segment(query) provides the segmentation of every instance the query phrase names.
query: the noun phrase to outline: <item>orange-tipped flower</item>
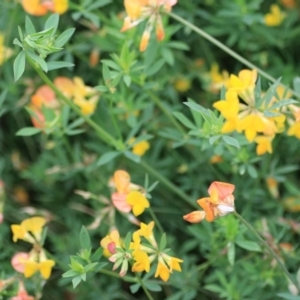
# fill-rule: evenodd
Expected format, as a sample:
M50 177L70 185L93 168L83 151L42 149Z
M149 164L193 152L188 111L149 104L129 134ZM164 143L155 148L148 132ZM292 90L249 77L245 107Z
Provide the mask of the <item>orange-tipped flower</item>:
M185 220L191 223L199 223L205 218L208 222L212 222L216 217L223 216L234 211L235 210L234 205L234 198L233 193L235 186L228 183L214 181L210 186L208 190L209 197L202 198L196 201L203 210L204 211L195 211L191 213L184 216L183 217Z

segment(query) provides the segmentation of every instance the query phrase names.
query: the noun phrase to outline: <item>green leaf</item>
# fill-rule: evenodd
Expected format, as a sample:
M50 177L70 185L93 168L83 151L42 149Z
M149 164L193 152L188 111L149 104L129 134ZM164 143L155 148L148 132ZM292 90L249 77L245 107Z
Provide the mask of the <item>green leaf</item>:
M279 80L278 78L274 84L272 84L263 97L261 103L263 103L264 107L268 107L269 104L271 100L274 96L276 92L276 90L280 82L281 78L279 78Z
M163 289L162 288L159 284L153 282L145 281L144 284L149 291L158 292L159 292Z
M105 83L108 83L111 79L112 78L110 72L110 71L106 64L103 63L102 72L102 73Z
M127 158L137 163L140 163L141 159L141 157L129 151L125 151L124 154Z
M8 90L6 89L4 89L0 95L0 115L1 117L1 112L3 104L6 98Z
M247 250L251 251L255 251L260 252L261 250L261 248L258 243L250 241L242 240L236 240L235 243L240 247Z
M106 86L102 85L98 85L100 86L97 86L94 88L98 91L103 92L108 92L109 90Z
M28 35L36 33L36 30L31 20L28 16L26 16L25 21L25 28L27 35Z
M110 151L112 152L108 152L102 155L98 161L96 163L97 166L105 165L107 163L111 161L115 158L121 154L121 152L117 151Z
M32 58L32 60L39 64L42 69L46 72L48 72L48 68L47 64L44 59L43 60L40 56L36 55L33 51L29 51L25 52Z
M41 129L33 127L26 127L21 129L15 134L18 136L31 136L36 134L42 131L41 130Z
M132 294L134 294L140 289L141 285L139 283L135 283L137 284L130 285L130 290Z
M89 272L93 270L94 268L98 263L99 262L93 262L95 263L90 263L85 266L84 269L85 272Z
M52 36L54 35L57 29L59 21L59 15L57 14L53 14L51 15L50 15L48 19L47 19L45 23L44 30L51 29L49 28L54 28L54 29L51 35Z
M148 76L151 76L157 73L162 67L165 63L165 60L164 59L160 59L157 61L152 65L150 67L146 72L147 77Z
M189 100L189 102L185 102L183 103L191 109L195 111L200 112L202 116L206 121L207 123L211 123L211 119L210 115L209 110L206 109L200 105L196 103L191 99L187 99Z
M227 253L227 257L230 264L232 266L234 265L235 257L235 244L231 242L228 245L227 249L228 249Z
M217 135L209 138L209 142L212 146L214 142L218 140L221 136L222 135Z
M77 276L79 274L77 272L73 270L70 270L62 274L63 279L64 278Z
M81 281L81 275L80 275L76 277L72 280L72 281L73 286L74 290Z
M129 87L131 83L131 77L129 75L125 75L124 77L123 75L123 80L127 87Z
M293 81L293 88L299 95L300 93L300 77L295 77Z
M60 48L64 46L68 41L74 33L75 32L75 28L72 28L68 29L63 32L57 37L55 41L54 46Z
M285 99L287 100L283 100L275 103L270 107L269 106L268 110L276 109L290 104L299 104L299 101L298 101L291 99Z
M280 113L266 110L265 112L264 110L264 116L269 117L274 117L281 116L281 114Z
M14 80L16 81L21 77L25 70L25 63L26 59L25 52L23 49L18 55L15 60L14 63L13 67L14 71Z
M161 237L159 245L159 250L162 251L166 248L167 242L166 235L164 232L163 235Z
M16 38L13 40L13 44L17 45L22 48L23 48L23 46L21 42Z
M124 243L124 248L127 250L129 250L130 245L131 241L131 238L132 236L130 232L128 232L125 238Z
M179 112L173 112L173 115L184 125L190 129L197 129L197 127L183 114Z
M80 233L80 244L82 248L86 249L90 249L91 247L91 242L89 234L85 226L82 226Z
M93 261L97 261L102 257L103 253L103 248L101 247L100 246L92 256L91 259Z
M226 135L223 135L222 138L225 143L229 145L233 146L237 148L240 148L239 142L236 139Z
M63 61L50 61L52 62L47 62L48 70L49 71L62 68L68 67L68 68L76 66L72 63Z

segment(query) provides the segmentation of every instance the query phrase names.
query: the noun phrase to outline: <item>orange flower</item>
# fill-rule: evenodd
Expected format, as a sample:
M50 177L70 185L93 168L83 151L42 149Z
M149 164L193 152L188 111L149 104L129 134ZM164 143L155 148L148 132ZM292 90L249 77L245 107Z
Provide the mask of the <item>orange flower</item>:
M231 184L227 183L220 182L214 181L210 186L208 190L209 197L202 198L196 201L203 210L204 211L195 211L188 214L182 217L187 221L193 223L200 223L205 217L208 222L212 222L216 217L223 216L235 210L234 205L234 197L232 194L235 188L235 186Z
M68 0L22 0L22 5L24 10L28 13L32 15L38 16L42 16L50 12L61 14L65 13L68 8Z

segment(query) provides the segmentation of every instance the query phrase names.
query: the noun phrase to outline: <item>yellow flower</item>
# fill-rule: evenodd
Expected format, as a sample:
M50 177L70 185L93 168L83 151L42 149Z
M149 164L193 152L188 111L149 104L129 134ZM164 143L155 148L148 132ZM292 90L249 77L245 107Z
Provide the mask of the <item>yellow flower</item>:
M225 99L227 100L220 100L214 103L213 106L215 108L220 111L224 118L228 120L228 119L232 119L237 117L239 110L239 103L238 96L236 92L237 91L230 90L226 92Z
M124 4L127 14L124 20L124 23L121 29L121 33L136 26L141 22L145 20L148 20L144 31L142 37L140 44L140 51L145 51L148 45L152 30L155 28L156 37L159 42L164 38L164 30L162 20L160 14L160 8L166 11L170 11L172 6L176 4L177 0L140 0L125 0Z
M285 14L281 11L279 6L275 4L272 4L270 8L270 13L266 14L264 18L265 22L266 25L271 27L280 25L283 21L285 17Z
M110 257L111 255L115 253L115 248L117 247L121 247L121 241L120 236L118 230L112 230L107 236L103 238L100 242L101 247L104 249L103 253L106 257Z
M13 234L13 241L15 242L19 239L32 243L35 243L35 241L39 242L41 238L42 229L46 222L45 218L39 217L33 217L22 221L20 225L15 224L11 225L11 227ZM33 239L32 234L33 235L35 239ZM32 235L28 233L30 232Z
M266 127L262 116L258 114L254 113L252 113L247 116L238 122L238 131L245 131L245 135L247 139L249 142L253 142L258 132L262 132L264 131Z
M140 228L137 232L139 235L145 238L149 241L152 246L156 247L157 245L153 232L154 225L155 225L154 221L151 221L148 225L144 223L143 224L141 221Z
M164 282L168 281L171 272L164 262L164 261L159 259L159 260L156 271L154 276L155 278L159 276Z
M132 271L135 272L142 272L144 271L149 272L150 268L150 261L148 256L146 253L146 252L139 250L135 250L133 253L133 258L135 261L132 267Z
M185 78L181 77L183 78L179 78L175 80L174 84L174 88L179 92L185 92L189 90L191 86L191 81L189 79Z
M294 122L296 123L292 124L287 133L290 136L294 136L298 138L299 140L300 138L300 122Z
M269 153L271 154L272 152L272 145L273 135L272 137L268 136L259 136L255 138L255 142L258 144L256 150L257 155L262 155L268 152Z
M51 11L51 12L55 13L62 14L68 9L68 0L49 0L45 1L41 0L22 0L22 5L25 11L31 15L40 16L44 15Z
M210 89L212 92L216 92L220 90L223 86L227 86L229 75L227 71L222 71L222 73L220 73L218 64L214 63L213 63L210 70L209 74L210 80L211 78Z
M150 205L149 202L141 192L137 191L131 191L126 197L126 202L130 205L132 206L132 210L134 215L137 216L143 213L146 207L147 209Z
M229 79L227 87L229 91L230 90L236 91L240 97L242 97L244 101L248 104L253 104L254 100L253 94L254 92L255 84L257 77L257 70L252 70L244 69L239 72L238 76L232 74Z
M133 153L139 156L143 156L150 147L150 143L148 141L144 140L139 142L135 144L134 145L135 138L131 138L128 143L130 144L128 145L134 144L132 148L132 153Z
M40 271L41 274L44 279L48 279L49 278L51 274L52 268L55 264L56 263L52 260L46 259L46 260L39 262L37 262L29 260L24 262L25 267L24 274L25 278L28 278L32 276L38 271Z
M83 114L88 115L92 114L95 110L97 105L98 100L98 96L96 92L93 88L86 86L81 78L77 77L73 78L74 86L73 95L74 99L74 103L79 106Z
M11 49L4 46L4 41L5 39L3 34L1 32L0 35L0 65L1 65L12 55L12 51Z

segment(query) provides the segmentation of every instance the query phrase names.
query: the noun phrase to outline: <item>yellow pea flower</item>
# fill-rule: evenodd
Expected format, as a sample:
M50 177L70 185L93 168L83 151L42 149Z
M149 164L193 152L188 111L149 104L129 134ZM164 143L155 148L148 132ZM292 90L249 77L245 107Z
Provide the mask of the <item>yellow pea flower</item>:
M239 103L238 96L236 92L237 91L230 90L226 92L225 96L225 100L220 100L214 103L213 106L215 108L220 111L224 118L228 120L232 119L237 117L239 110Z
M140 228L137 232L139 235L145 238L149 241L151 245L155 247L157 246L157 242L156 241L153 233L153 229L155 224L154 221L151 221L148 225L142 222L141 221Z
M22 0L22 5L24 10L28 13L35 16L42 16L50 12L61 14L63 14L68 8L68 0L50 0L46 1L38 0Z
M298 138L299 140L300 138L300 122L295 122L295 123L291 125L287 133L290 136L294 136Z
M24 267L25 265L24 274L25 278L28 278L34 275L39 269L39 264L37 262L29 260L25 261L24 262Z
M266 25L271 27L280 25L283 21L285 17L285 13L282 12L280 8L277 4L273 4L270 8L270 13L269 13L264 16L264 20Z
M41 237L42 229L46 222L45 218L39 217L32 217L22 221L20 225L15 224L11 225L11 227L13 234L13 241L15 242L19 239L21 239L28 242L33 243L40 241ZM35 240L33 238L29 233L29 232L34 236Z
M130 205L132 206L132 210L134 215L137 216L143 213L146 207L147 209L150 205L149 202L146 198L141 192L137 191L131 191L126 197L126 202Z
M115 252L115 248L121 246L121 241L120 236L118 230L112 230L107 236L103 238L100 242L101 247L104 249L103 253L106 257L110 257Z
M131 138L128 143L130 144L128 145L134 144L132 148L132 153L133 153L139 156L143 156L150 147L150 143L148 141L144 140L139 142L135 144L134 145L135 138Z
M47 259L45 260L40 262L39 265L39 270L43 278L47 280L50 276L52 271L52 267L56 264L55 263L53 260Z
M259 136L255 138L255 142L258 144L256 150L257 155L262 155L268 152L268 153L272 153L272 145L273 135L272 137L268 136Z
M238 131L245 131L245 135L247 139L249 142L253 142L258 132L262 132L264 131L266 127L263 119L260 115L253 113L252 113L247 116L238 122Z
M159 276L164 282L168 281L169 277L170 277L170 273L171 273L169 269L163 261L159 257L159 260L156 271L154 276L155 278Z
M132 271L135 272L142 272L144 271L149 272L150 268L150 260L146 252L139 250L135 250L133 253L133 258L135 261L132 267Z

